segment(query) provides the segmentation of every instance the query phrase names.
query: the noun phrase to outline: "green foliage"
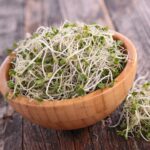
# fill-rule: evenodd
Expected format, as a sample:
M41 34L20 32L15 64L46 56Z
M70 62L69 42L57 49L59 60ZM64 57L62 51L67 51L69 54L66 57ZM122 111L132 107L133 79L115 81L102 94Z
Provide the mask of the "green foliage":
M100 83L97 84L98 88L103 89L107 86L105 84L100 82Z
M122 46L123 45L123 41L119 40L117 40L116 43L117 46Z
M66 64L66 60L67 59L63 58L61 60L60 58L59 64L62 65Z
M108 31L109 29L109 27L107 26L103 27L102 28L103 31Z
M103 45L104 45L106 41L105 42L105 37L103 36L102 35L99 39L100 43Z
M78 26L74 23L67 22L65 23L64 23L63 27L65 28L69 28L67 27L72 28Z
M79 73L78 80L82 82L86 82L87 80L87 76L85 74L81 73L80 75Z
M45 82L45 80L43 79L39 79L35 80L36 85L39 87L43 86Z
M9 72L9 76L12 77L16 75L16 71L14 69L10 69Z
M40 35L37 33L33 33L32 38L34 39L38 37Z
M145 82L147 83L143 84L143 87L146 91L150 86L150 82Z
M85 94L85 93L84 89L82 85L78 85L76 89L77 94L80 96L86 95Z
M11 89L13 89L15 85L14 82L15 81L9 80L8 83L8 87Z

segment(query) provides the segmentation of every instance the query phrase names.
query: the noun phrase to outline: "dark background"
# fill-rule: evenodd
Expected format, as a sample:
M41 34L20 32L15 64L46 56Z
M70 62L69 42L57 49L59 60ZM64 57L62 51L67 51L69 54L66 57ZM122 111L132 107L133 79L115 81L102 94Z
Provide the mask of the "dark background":
M38 26L43 25L49 26L52 25L58 25L65 20L76 21L82 21L87 23L91 23L95 22L100 24L109 26L109 27L122 33L131 39L134 43L137 49L138 55L138 71L137 75L142 75L150 70L150 1L148 0L0 0L0 63L3 61L7 54L6 49L11 46L13 42L23 38L26 32L34 32ZM87 128L79 130L66 132L47 129L35 125L24 119L17 113L14 113L13 109L0 97L0 150L20 150L24 149L29 150L60 150L58 149L69 150L108 150L150 150L150 143L140 140L135 140L131 138L127 141L117 135L114 131L107 128L104 123L98 122L97 124ZM112 116L112 120L116 119L117 110Z

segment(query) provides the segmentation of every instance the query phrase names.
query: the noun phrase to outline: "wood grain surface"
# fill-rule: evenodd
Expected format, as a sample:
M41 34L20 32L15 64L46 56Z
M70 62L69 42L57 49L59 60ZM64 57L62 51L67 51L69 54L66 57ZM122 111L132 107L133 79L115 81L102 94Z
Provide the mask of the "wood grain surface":
M149 51L150 43L149 36L150 38L150 13L149 9L150 5L150 0L77 0L12 0L0 0L0 63L3 61L6 55L6 48L11 46L15 40L23 38L26 32L33 32L40 25L49 25L60 24L62 21L67 19L73 21L82 21L90 23L95 22L105 25L107 25L124 34L130 38L135 44L138 50L138 75L142 75L150 70L150 49ZM113 150L150 150L150 143L144 141L131 138L127 141L123 138L119 136L112 130L107 127L104 122L100 122L90 127L74 131L59 131L47 129L41 127L31 123L23 118L18 114L13 112L12 108L6 104L1 96L0 99L0 150L23 150L21 149L30 150ZM112 121L116 120L119 109L111 115Z

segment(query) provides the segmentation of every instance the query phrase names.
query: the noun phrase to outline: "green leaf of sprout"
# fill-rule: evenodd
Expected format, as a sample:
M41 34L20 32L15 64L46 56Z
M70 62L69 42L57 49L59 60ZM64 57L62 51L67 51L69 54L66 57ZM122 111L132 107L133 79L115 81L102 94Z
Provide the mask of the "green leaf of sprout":
M66 60L67 59L63 58L61 59L60 59L59 63L61 64L59 65L63 65L66 64Z
M38 86L42 86L45 82L45 80L43 79L37 79L35 82Z
M120 58L114 58L114 64L118 65L120 60L118 59Z
M74 23L65 23L63 27L66 28L70 27L71 28L76 27L76 24Z
M103 31L108 31L109 29L109 27L107 26L103 27L102 28Z
M53 35L56 35L59 31L56 27L52 27Z
M133 94L131 95L135 96L139 93L135 91L131 93Z
M85 92L82 85L78 85L76 89L76 91L79 96L81 96L85 95Z
M105 84L100 82L100 83L97 84L97 87L101 89L104 89L106 85Z
M40 35L37 33L33 33L32 38L34 39L38 37Z
M79 81L81 81L86 82L87 80L87 76L85 74L81 73L79 76Z
M16 75L16 71L14 69L10 69L9 72L9 76L11 76L12 77Z
M14 81L10 80L8 82L8 87L11 89L13 89L15 85Z
M117 40L116 43L117 46L122 46L123 45L123 41L119 40Z
M49 72L47 76L49 77L47 78L51 78L53 74L52 72Z

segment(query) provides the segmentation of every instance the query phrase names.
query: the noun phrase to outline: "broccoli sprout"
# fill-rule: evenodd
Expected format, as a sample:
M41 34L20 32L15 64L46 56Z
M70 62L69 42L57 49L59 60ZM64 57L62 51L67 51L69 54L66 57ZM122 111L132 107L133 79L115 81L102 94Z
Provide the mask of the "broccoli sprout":
M122 136L124 136L127 140L129 136L138 137L136 138L142 137L144 140L149 141L150 141L150 81L148 81L144 78L146 77L139 77L134 83L134 84L128 95L124 104L123 107L120 117L117 123L113 126L111 127L118 127L117 133Z
M119 75L125 66L128 58L126 50L123 46L122 41L112 39L114 34L114 33L107 28L99 25L95 24L88 25L83 23L76 23L66 22L59 27L39 27L36 32L16 44L17 46L14 51L16 56L12 62L12 67L9 72L10 78L8 82L9 87L11 88L15 96L19 94L24 95L30 98L47 100L57 100L73 98L79 96L81 96L96 90L104 88L110 86L114 83L114 79Z

